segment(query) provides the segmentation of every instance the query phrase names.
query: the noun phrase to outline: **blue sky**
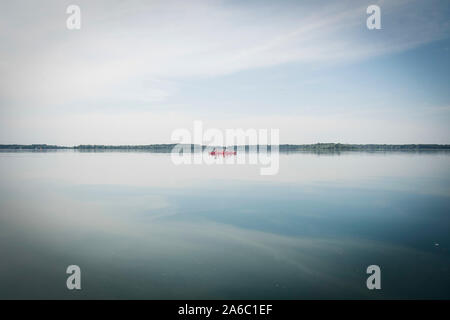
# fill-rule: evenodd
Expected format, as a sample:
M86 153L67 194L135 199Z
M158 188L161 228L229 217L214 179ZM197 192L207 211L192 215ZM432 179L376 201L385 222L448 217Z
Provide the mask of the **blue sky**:
M449 143L450 89L450 11L448 1L345 1L48 1L19 1L6 4L0 15L0 113L1 143L52 143L70 145L87 143L124 144L168 143L173 129L191 128L194 120L203 120L207 128L279 128L281 143L341 142L346 143ZM68 16L65 11L69 4L80 5L82 21L80 30L67 30L65 23ZM381 30L367 30L366 7L375 3L381 7Z

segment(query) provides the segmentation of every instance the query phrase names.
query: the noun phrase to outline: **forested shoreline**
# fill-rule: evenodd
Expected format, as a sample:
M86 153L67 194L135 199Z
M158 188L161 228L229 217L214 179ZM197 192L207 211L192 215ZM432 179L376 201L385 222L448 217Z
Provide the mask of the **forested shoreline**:
M420 151L443 150L450 150L450 145L442 144L352 144L330 143L318 143L314 144L301 144L297 145L291 144L283 144L279 145L279 151L283 152L310 151ZM137 150L153 152L170 152L177 144L161 144L139 145L88 145L64 146L41 144L22 145L20 144L0 144L0 150L30 150L34 151L57 150L63 149L66 150L91 151L107 151L111 150L128 151ZM246 146L240 146L226 147L230 149L250 151L270 150L272 146L244 145ZM205 150L208 146L192 145L183 145L183 150L189 152L196 152L200 150ZM215 148L223 148L219 146Z

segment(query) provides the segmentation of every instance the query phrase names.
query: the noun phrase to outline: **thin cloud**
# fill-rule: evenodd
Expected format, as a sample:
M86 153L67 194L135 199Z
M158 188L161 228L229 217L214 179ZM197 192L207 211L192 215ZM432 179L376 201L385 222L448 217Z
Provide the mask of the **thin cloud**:
M56 111L71 114L100 106L114 114L114 106L120 105L130 111L144 104L150 107L163 108L177 91L177 82L201 78L214 78L243 71L278 66L286 63L313 64L332 64L349 63L411 48L448 37L450 29L445 8L445 1L429 1L425 4L420 0L402 1L340 1L326 7L315 1L262 4L231 3L223 1L123 1L115 3L108 1L78 1L82 14L82 28L78 31L69 31L65 28L66 6L72 3L57 1L19 1L6 3L0 14L0 74L0 106L2 114L36 114ZM377 2L382 9L382 29L372 34L366 28L366 6ZM13 121L11 117L3 117L2 122ZM189 98L182 102L189 108Z

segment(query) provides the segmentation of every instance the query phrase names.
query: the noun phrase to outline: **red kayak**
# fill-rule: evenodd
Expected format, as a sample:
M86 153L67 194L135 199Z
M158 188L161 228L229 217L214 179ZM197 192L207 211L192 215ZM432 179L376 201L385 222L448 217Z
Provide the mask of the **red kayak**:
M213 151L209 153L211 154L209 155L224 155L222 156L231 155L236 155L237 152L235 151Z

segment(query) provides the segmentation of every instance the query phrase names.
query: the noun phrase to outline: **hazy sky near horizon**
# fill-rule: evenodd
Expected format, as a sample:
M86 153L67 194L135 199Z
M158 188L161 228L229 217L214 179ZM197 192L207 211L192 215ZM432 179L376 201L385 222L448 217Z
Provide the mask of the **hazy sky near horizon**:
M16 0L3 3L0 18L0 143L44 143L66 145L89 144L135 144L170 143L171 132L179 128L191 129L194 120L203 120L205 128L279 128L281 143L341 142L346 143L450 143L450 5L448 0L412 0L378 1L373 0L309 1L113 1L109 0L31 1ZM76 3L81 9L81 30L68 30L66 7ZM368 30L366 8L377 3L381 9L381 30Z

